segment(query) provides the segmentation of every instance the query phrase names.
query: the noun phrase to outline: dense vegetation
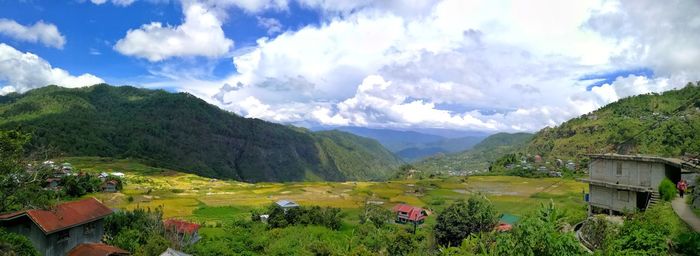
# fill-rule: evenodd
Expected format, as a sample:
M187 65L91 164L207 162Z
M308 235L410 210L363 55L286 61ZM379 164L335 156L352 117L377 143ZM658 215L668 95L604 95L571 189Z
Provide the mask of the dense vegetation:
M532 139L533 135L528 133L516 133L512 134L506 133L497 133L486 138L477 144L470 150L465 151L461 153L449 155L440 155L428 158L413 165L422 172L433 173L444 171L483 170L489 168L489 163L495 161L501 156L521 149Z
M150 165L180 170L209 177L228 178L249 181L346 180L385 178L387 174L401 162L391 153L375 141L338 131L330 131L314 133L304 129L275 124L256 119L247 119L222 110L186 93L170 93L160 90L148 90L125 86L117 87L102 84L86 88L72 89L50 86L20 94L0 95L0 129L17 129L32 134L31 150L44 152L48 155L97 156L140 159Z
M539 154L550 159L559 158L563 159L578 158L585 154L614 152L626 154L632 154L636 153L666 156L680 156L686 154L697 155L700 151L700 88L698 84L688 83L684 88L665 92L661 94L653 93L625 98L605 106L591 113L570 120L554 128L546 128L538 132L526 150L532 154Z

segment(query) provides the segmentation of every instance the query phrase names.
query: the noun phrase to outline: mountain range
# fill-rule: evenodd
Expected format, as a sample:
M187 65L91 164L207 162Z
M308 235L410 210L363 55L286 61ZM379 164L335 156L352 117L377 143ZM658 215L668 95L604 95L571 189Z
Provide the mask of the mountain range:
M187 93L171 93L161 90L150 90L124 86L116 87L104 84L89 87L73 89L49 86L19 94L15 93L0 97L0 129L17 129L32 134L30 150L48 152L53 155L76 156L95 156L138 159L150 165L168 168L215 178L224 178L255 182L263 181L342 180L365 180L384 179L403 162L376 141L337 130L316 132L301 128L272 123L257 119L244 118L221 109Z

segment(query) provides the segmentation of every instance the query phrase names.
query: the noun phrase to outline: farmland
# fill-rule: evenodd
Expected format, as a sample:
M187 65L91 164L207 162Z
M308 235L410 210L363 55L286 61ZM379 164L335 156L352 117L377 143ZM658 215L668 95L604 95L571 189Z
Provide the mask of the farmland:
M559 207L566 210L569 223L585 218L585 207L582 201L582 191L586 188L585 184L572 180L556 178L543 178L535 179L505 176L492 176L452 177L440 179L406 180L379 182L303 182L281 183L248 183L218 180L147 166L134 161L82 157L64 159L83 171L96 173L117 171L126 173L126 185L121 193L99 193L87 195L97 197L112 208L129 209L163 206L165 218L179 218L209 224L235 219L250 218L249 209L266 206L280 199L293 200L302 205L328 206L341 208L345 216L344 221L348 226L357 222L357 211L367 201L381 204L388 208L398 203L406 203L427 208L438 212L452 201L465 198L474 193L483 193L495 206L497 211L521 216L538 208L541 203L552 201ZM434 218L429 218L428 223L434 222Z

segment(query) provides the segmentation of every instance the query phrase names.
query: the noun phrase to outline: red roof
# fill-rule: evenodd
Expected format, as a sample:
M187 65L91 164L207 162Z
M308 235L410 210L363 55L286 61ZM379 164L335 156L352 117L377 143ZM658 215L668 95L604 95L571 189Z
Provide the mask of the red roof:
M506 231L510 231L512 229L512 225L505 223L499 223L495 228L496 231L504 232Z
M68 256L114 256L129 255L130 253L120 248L99 243L85 243L79 245L75 247L70 251L69 250Z
M182 234L182 233L191 234L195 232L199 229L200 225L180 220L173 219L169 219L163 222L166 229L167 230L171 231L175 231Z
M395 206L394 205L393 212L397 213L398 212L406 213L408 215L408 219L412 221L419 221L425 218L426 217L423 213L423 209L419 207L416 207L404 204L399 204Z
M60 204L48 210L41 210L35 209L0 215L0 221L12 219L23 215L27 216L47 234L62 230L86 223L101 219L111 214L112 210L94 198L86 199Z

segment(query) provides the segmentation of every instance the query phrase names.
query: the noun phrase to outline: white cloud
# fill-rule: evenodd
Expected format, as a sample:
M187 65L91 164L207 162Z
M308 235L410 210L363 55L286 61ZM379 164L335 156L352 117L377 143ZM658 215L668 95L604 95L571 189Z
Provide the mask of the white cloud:
M111 0L112 4L124 7L124 6L128 6L135 2L137 0ZM101 5L107 2L109 0L90 0L93 4L100 5Z
M258 26L262 27L266 29L267 29L267 33L268 35L272 35L281 32L283 27L279 20L273 18L257 17L258 22Z
M100 78L90 74L83 74L79 76L73 76L63 69L52 67L47 61L32 53L23 53L4 43L0 43L0 94L5 94L11 92L23 92L28 90L53 84L65 87L78 87L87 86L105 82Z
M65 37L60 33L58 29L54 24L46 23L41 20L30 26L25 26L20 24L13 20L4 19L0 19L0 33L16 40L37 43L41 43L46 46L62 49L66 41Z
M214 85L204 90L188 84L183 86L183 90L198 90L200 96L225 108L247 116L282 122L385 127L437 127L496 131L535 131L545 126L552 126L621 98L642 93L666 91L700 79L700 66L692 63L699 53L696 46L700 44L700 18L693 18L700 10L700 4L693 1L672 1L667 5L654 1L594 1L564 2L552 0L530 1L465 1L461 0L415 1L415 6L395 1L366 1L298 0L302 6L321 10L327 15L320 26L308 26L294 31L288 30L274 37L259 39L254 48L236 53L233 62L238 72L220 81L211 81ZM657 77L622 76L610 83L587 91L591 81L580 81L586 75L649 67L653 69ZM245 4L248 12L287 8L288 1L261 1ZM209 6L235 6L229 1L210 1Z
M144 58L154 62L174 57L189 57L194 56L219 57L227 54L234 42L226 37L221 27L222 23L213 12L209 11L202 4L192 3L183 5L183 10L185 17L184 23L175 27L168 25L164 26L159 22L154 22L144 25L138 29L129 30L124 38L119 40L113 48L122 54Z

